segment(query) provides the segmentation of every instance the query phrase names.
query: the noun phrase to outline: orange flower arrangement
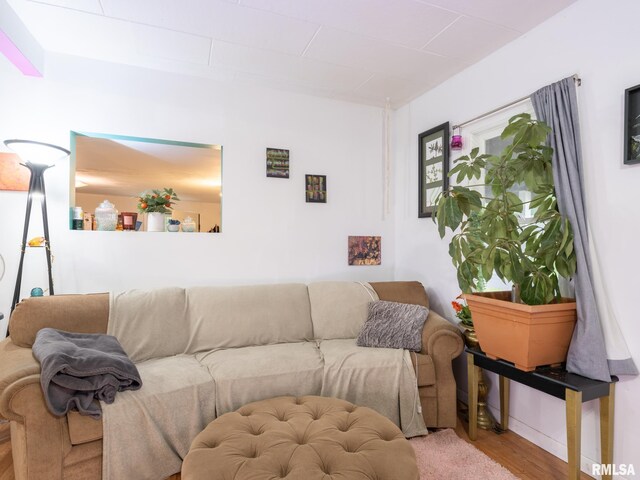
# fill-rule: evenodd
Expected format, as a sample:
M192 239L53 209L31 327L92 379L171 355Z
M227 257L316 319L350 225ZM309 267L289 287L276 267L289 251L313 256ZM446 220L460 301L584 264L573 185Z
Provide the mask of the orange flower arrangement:
M144 192L139 195L137 208L140 213L151 213L156 212L163 213L170 213L176 201L180 200L172 188L164 188L162 191L155 189L150 192Z
M465 326L472 327L473 325L471 316L471 312L466 302L462 303L456 300L462 296L458 296L457 299L451 302L453 308L457 317L461 320L461 323Z

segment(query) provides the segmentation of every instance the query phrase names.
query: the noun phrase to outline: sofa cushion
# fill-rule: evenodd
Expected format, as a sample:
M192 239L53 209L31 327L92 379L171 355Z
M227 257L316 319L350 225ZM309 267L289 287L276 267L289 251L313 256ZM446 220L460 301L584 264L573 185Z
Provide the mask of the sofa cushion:
M68 426L71 445L78 445L101 439L103 435L103 428L102 419L97 419L87 415L82 415L76 410L72 410L67 413Z
M191 324L191 335L187 349L189 353L206 351L216 348L228 348L303 341L312 339L313 335L307 286L303 284L274 284L264 285L229 287L194 287L187 290L189 316Z
M309 300L311 305L311 316L313 323L313 334L316 339L327 339L356 338L362 327L367 317L369 302L378 300L377 294L367 283L359 282L343 282L316 282L308 285Z
M128 355L135 362L181 354L193 354L214 349L304 341L313 337L307 286L303 284L264 285L231 287L216 287L168 288L145 291L135 290L111 295L108 333L117 337Z
M355 339L333 339L320 342L320 348L325 364L321 395L328 397L337 397L375 410L388 418L398 425L407 437L428 434L422 417L417 411L419 403L417 383L409 352L405 350L384 348L368 348L356 346Z
M429 311L426 307L402 303L383 301L369 302L367 319L357 338L357 345L367 347L400 348L419 352L422 348L422 330Z
M129 357L136 363L154 358L168 357L178 354L185 353L190 333L189 320L187 314L187 303L184 289L175 287L150 290L132 290L120 293L114 293L110 294L109 311L109 318L107 333L116 337Z
M190 354L149 360L136 365L143 381L143 386L140 390L119 392L113 404L102 404L104 433L103 444L105 458L112 460L103 463L103 480L134 479L146 480L166 478L180 470L182 460L188 451L191 441L208 423L215 419L215 396L216 386L207 369Z
M436 385L436 378L434 365L431 356L418 353L412 352L410 356L412 364L416 372L417 382L419 387L426 387Z
M296 343L257 346L215 351L210 353L200 354L196 356L209 370L216 383L216 407L218 416L236 409L250 402L285 395L318 395L321 389L323 374L323 360L315 342Z

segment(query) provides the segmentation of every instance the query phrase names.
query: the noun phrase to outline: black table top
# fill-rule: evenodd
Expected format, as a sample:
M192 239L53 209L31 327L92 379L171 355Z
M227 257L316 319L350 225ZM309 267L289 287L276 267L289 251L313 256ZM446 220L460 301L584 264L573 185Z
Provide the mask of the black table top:
M560 399L566 400L566 389L582 392L582 402L587 401L609 395L609 382L604 382L587 378L580 375L567 372L563 367L538 367L535 371L529 372L517 369L512 363L501 360L494 360L489 358L479 349L465 347L465 352L470 353L474 356L474 364L479 367L531 387ZM612 382L618 382L618 377L612 376Z

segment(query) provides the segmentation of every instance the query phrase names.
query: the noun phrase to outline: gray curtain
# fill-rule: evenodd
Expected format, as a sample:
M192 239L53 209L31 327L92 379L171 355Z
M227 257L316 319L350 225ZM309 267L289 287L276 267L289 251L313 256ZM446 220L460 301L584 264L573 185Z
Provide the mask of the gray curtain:
M631 358L620 360L608 360L601 321L597 307L593 284L592 270L589 254L589 244L582 176L582 160L575 81L572 76L536 91L531 97L537 118L548 124L552 129L549 139L549 145L554 149L553 162L553 172L559 211L570 220L574 233L574 244L577 260L577 271L573 279L577 304L578 321L574 331L567 358L567 371L602 381L610 381L613 374L638 374L637 370Z

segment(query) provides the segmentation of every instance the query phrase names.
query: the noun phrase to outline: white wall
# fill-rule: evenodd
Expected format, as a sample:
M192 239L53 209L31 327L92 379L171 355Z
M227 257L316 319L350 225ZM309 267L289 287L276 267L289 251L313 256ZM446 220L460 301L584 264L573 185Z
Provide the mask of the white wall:
M596 0L579 0L578 2L514 42L397 111L394 117L394 141L396 204L396 279L419 279L429 288L433 307L453 318L449 302L459 293L454 270L447 252L448 242L440 239L431 219L417 219L417 137L419 133L443 122L459 123L531 93L541 87L575 73L582 78L579 96L584 163L584 176L589 219L611 302L636 363L640 365L640 325L635 301L640 269L640 250L637 245L640 229L637 194L640 183L640 166L623 166L623 93L626 88L640 83L640 66L638 59L637 20L640 16L640 3L634 0L607 2ZM511 397L512 429L566 460L563 402L514 384ZM634 463L636 472L640 472L640 406L640 378L623 378L617 387L615 430L615 463ZM583 468L599 459L598 408L596 401L586 403L583 409ZM458 384L466 390L466 376L462 361L457 361ZM491 404L497 406L497 386L494 380Z
M210 81L60 56L49 57L45 79L26 78L0 56L0 138L28 138L69 146L69 130L121 134L223 145L222 234L177 235L162 232L127 236L119 232L85 232L68 230L68 162L53 168L45 174L49 204L56 293L91 292L172 285L265 283L330 279L384 280L393 278L393 220L382 220L382 111L378 108L275 91L226 86ZM0 284L0 310L8 317L19 257L26 193L0 191L0 252L7 261L7 272ZM347 266L347 236L352 235L383 235L383 263L378 267ZM22 295L26 297L33 286L46 286L44 249L31 249L27 255ZM265 147L289 148L291 152L291 179L266 178ZM305 204L305 173L328 175L328 204ZM34 220L29 237L42 234ZM39 217L38 207L32 213Z

